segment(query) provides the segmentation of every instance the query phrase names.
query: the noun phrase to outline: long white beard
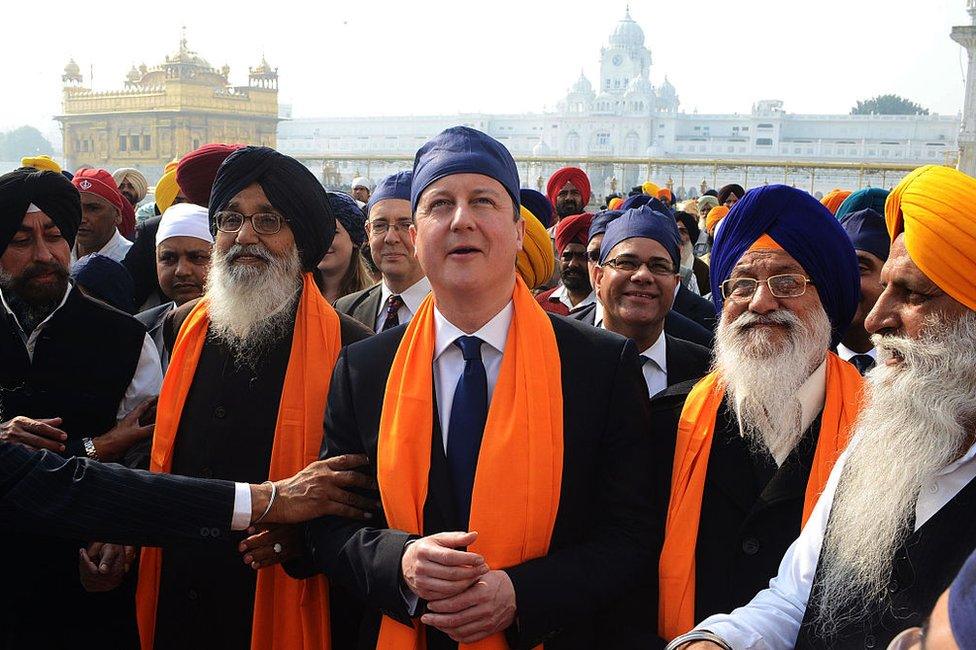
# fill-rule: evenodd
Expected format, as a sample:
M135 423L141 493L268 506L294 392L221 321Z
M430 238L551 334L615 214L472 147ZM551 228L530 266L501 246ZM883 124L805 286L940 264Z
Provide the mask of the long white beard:
M919 489L960 456L971 443L976 406L976 312L968 312L960 319L950 324L941 319L928 320L918 341L896 336L873 336L879 355L878 365L868 373L865 403L854 431L854 440L833 502L821 560L818 629L827 636L855 615L884 603L897 547L911 534ZM883 363L895 353L903 359L901 366L889 367Z
M681 245L680 258L680 266L689 269L693 268L694 260L694 243L690 241Z
M830 342L831 325L823 308L817 308L807 323L802 322L792 311L780 310L761 315L746 311L730 323L723 315L717 327L714 366L726 388L726 399L738 418L741 433L749 442L754 452L771 454L775 459L785 458L800 440L804 432L801 427L801 406L796 396L798 390L823 361ZM777 323L788 327L787 335L779 344L769 340L767 329L751 326L763 323Z
M214 250L207 282L206 296L210 299L208 310L211 337L229 344L238 362L246 362L253 366L258 357L272 344L288 332L294 325L290 310L301 288L301 266L298 251L294 249L280 257L273 256L264 246L257 244L242 246L235 244L226 252ZM269 263L264 267L231 264L232 260L244 253L264 258Z

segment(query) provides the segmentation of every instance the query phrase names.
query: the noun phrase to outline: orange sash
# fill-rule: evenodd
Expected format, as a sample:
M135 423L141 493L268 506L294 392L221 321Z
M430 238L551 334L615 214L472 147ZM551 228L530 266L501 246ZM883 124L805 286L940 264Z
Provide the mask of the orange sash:
M514 314L485 427L473 487L469 530L479 531L479 537L469 550L482 554L491 569L503 569L547 554L559 503L563 455L563 409L559 355L552 324L519 277L513 294ZM393 362L385 393L378 438L377 471L382 504L390 527L414 534L423 534L423 509L428 490L433 420L432 367L435 342L434 296L427 297L411 320ZM380 650L418 650L425 647L424 626L417 621L412 628L384 616L377 645ZM461 644L459 650L502 650L508 647L501 632L474 644Z
M663 546L659 566L659 633L667 641L693 629L694 625L696 543L707 468L718 409L724 397L724 389L714 371L697 383L686 400L678 426L669 505ZM826 371L826 393L818 441L806 489L801 525L805 523L826 483L833 465L846 445L853 424L859 412L863 379L855 368L832 353L828 353Z
M292 343L279 406L268 479L278 480L295 474L317 458L323 434L323 419L331 374L341 347L339 318L318 290L310 274L305 274ZM258 571L252 627L251 647L255 650L292 650L329 649L330 645L328 585L322 576L306 580L295 580L288 577L280 565ZM207 300L203 298L189 314L178 335L159 398L150 469L157 472L169 472L179 422L208 331ZM137 613L142 649L150 650L154 643L157 602L163 554L160 548L144 548L141 556L137 597Z

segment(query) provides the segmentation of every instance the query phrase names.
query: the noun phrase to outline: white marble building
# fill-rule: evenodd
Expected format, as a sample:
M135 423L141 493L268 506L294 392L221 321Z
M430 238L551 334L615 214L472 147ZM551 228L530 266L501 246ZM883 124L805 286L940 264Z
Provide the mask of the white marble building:
M713 182L708 163L717 160L760 160L800 162L851 162L917 164L951 162L956 156L961 116L920 115L904 116L860 115L820 115L787 113L779 100L758 100L749 114L702 114L681 112L677 90L666 78L659 87L650 83L651 52L645 45L644 32L628 13L617 24L600 54L600 78L595 86L582 73L553 112L511 115L467 114L414 117L301 118L282 122L278 129L278 147L286 153L312 158L340 154L382 155L413 154L422 143L446 127L461 124L484 130L504 143L515 156L628 157L702 161L701 176ZM611 175L623 189L640 182L644 173L635 166L598 169L588 166L597 186L607 190ZM850 176L827 173L811 189L850 182ZM523 170L525 185L537 185L536 175L547 175L551 164ZM362 167L357 163L340 166L343 177ZM739 172L723 173L714 181L737 180ZM687 179L689 191L697 179ZM889 176L888 185L901 174Z

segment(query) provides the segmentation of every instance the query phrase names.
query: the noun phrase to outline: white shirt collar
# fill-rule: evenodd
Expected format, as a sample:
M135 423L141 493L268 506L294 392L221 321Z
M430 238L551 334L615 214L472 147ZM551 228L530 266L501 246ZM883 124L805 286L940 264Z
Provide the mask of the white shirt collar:
M97 254L104 255L113 259L116 259L111 253L115 251L119 247L123 246L128 242L122 236L117 227L112 236L96 253ZM73 265L79 258L77 254L77 241L74 247L71 249L71 264Z
M503 309L478 330L470 335L478 337L503 354L514 312L513 302L509 301ZM435 305L434 309L435 327L435 338L434 361L459 337L468 335L446 319Z
M422 276L419 280L399 294L404 303L411 313L416 313L421 303L431 291L430 283L426 276ZM383 310L390 296L395 295L384 280L381 283L381 293L380 310Z
M0 289L0 302L5 310L10 314L17 326L21 336L27 348L29 356L32 357L35 343L39 334L47 323L67 301L68 297L74 286L71 280L69 281L64 295L58 306L31 332L29 336L25 333L16 315L7 303L2 291Z
M640 353L640 356L649 358L655 363L662 372L667 373L666 350L666 337L663 330L657 340L648 348Z
M550 295L549 300L554 301L558 301L565 305L571 311L575 311L581 309L589 304L597 302L595 292L591 291L584 299L574 306L569 296L565 285L559 285Z
M869 356L873 359L877 360L877 352L876 348L872 348L868 352L862 353L855 352L846 347L843 343L838 343L837 348L837 353L840 358L845 361L848 361L855 356L861 354L865 354Z
M811 424L824 407L826 394L826 358L799 388L796 395L801 407L801 431L805 431Z

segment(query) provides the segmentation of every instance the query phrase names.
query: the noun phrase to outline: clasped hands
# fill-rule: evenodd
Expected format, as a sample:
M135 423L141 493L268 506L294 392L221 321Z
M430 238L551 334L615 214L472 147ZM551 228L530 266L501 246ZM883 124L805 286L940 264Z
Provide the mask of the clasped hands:
M504 571L490 569L482 556L476 553L460 550L474 543L478 532L444 532L419 539L407 545L401 560L402 577L408 588L420 598L427 601L427 611L421 618L421 623L437 628L459 643L472 643L507 629L514 620L516 612L515 590L510 578Z

